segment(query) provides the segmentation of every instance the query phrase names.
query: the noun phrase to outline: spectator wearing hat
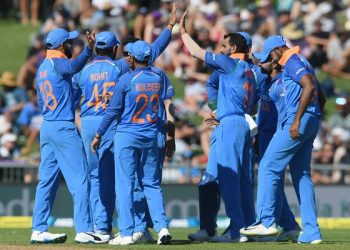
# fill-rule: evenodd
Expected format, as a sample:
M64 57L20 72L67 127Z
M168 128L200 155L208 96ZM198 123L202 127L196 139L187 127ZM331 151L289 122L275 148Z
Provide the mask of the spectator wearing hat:
M7 107L10 112L14 112L15 113L20 111L23 107L25 103L28 99L25 90L22 88L17 87L17 85L14 72L9 71L4 71L1 76L0 81L0 85L3 89L2 98L6 107Z

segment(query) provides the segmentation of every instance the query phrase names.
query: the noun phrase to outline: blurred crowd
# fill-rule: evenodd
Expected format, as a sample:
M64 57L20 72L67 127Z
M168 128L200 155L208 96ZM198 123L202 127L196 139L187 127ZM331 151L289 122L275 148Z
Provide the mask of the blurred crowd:
M329 77L321 83L324 91L330 102L336 101L336 113L326 115L330 118L323 122L314 146L313 162L319 166L313 172L314 182L322 184L350 184L350 171L345 168L336 168L337 164L350 164L350 100L347 93L334 88L332 76L350 79L350 0L274 0L247 1L231 0L177 0L179 7L178 17L188 6L191 12L188 30L202 48L219 53L224 34L239 31L247 31L252 37L253 43L252 52L261 50L265 40L269 35L282 34L291 46L299 45L303 54L312 64L317 71L325 71ZM52 28L61 27L71 30L78 29L83 35L85 30L109 30L114 32L121 41L131 35L145 40L151 43L166 26L171 10L172 0L45 0L4 0L1 5L0 14L2 18L12 18L11 13L24 25L34 25L38 27L38 33L34 35L24 63L17 74L1 69L0 86L0 160L25 158L31 161L38 161L38 139L41 117L37 105L34 84L36 70L45 56L45 36ZM171 168L163 178L180 182L196 182L202 177L198 167L205 167L208 157L211 128L201 125L201 121L208 113L206 88L205 84L210 72L204 64L193 58L183 45L178 27L174 26L171 43L155 64L169 73L174 82L177 93L174 101L176 108L176 124L177 150L174 160L165 165L179 167L175 172ZM81 51L84 45L84 39L79 39L73 43L74 50L73 57Z

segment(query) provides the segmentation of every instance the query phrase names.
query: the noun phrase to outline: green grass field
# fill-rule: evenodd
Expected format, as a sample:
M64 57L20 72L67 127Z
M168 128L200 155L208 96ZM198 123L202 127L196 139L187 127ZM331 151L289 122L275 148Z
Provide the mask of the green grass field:
M350 237L349 230L322 230L324 242L319 245L310 245L290 243L252 243L254 242L235 244L222 244L190 242L187 238L187 234L194 231L193 229L172 229L173 241L172 245L168 246L159 246L152 244L128 246L120 248L129 249L154 249L164 247L168 249L236 249L246 250L247 249L271 250L278 249L315 249L319 250L330 249L334 250L343 249L350 249ZM74 243L74 230L70 228L56 228L49 231L54 232L66 232L68 235L68 240L66 244L35 245L29 244L30 233L30 229L0 229L0 249L78 249L85 249L89 248L94 249L112 249L117 247L105 244L101 245L85 244L80 244Z

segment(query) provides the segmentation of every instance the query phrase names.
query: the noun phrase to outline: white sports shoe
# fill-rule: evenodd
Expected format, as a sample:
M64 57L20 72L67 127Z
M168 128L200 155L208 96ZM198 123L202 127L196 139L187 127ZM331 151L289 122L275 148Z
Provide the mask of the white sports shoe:
M110 235L108 234L100 234L92 232L80 232L82 233L77 233L75 238L75 242L80 243L92 243L97 244L106 243L109 241L110 237Z
M242 235L239 237L235 238L231 238L230 231L231 230L227 230L227 232L220 236L214 236L212 239L213 242L220 243L240 243L247 242L248 240L248 238L246 236Z
M297 227L289 231L285 231L283 230L278 236L276 240L278 242L283 242L290 241L297 242L299 234L300 234L301 230L299 226L297 226Z
M67 235L65 234L55 234L47 232L33 231L31 236L31 240L30 243L64 243L67 239Z
M114 239L109 241L109 244L112 245L129 245L134 244L133 237L129 236L121 236L119 233Z
M140 232L134 232L132 236L133 243L138 244L148 243L147 242L147 238L144 233Z
M318 244L322 243L322 239L316 239L318 240L314 240L310 242L299 242L298 240L298 244Z
M277 227L275 223L268 228L261 224L250 226L246 228L242 228L240 231L241 234L248 236L270 236L277 235L278 233Z
M194 233L189 234L188 237L190 240L194 241L211 242L213 238L213 237L217 237L217 233L215 230L215 235L213 236L211 236L208 234L206 229L201 229Z
M172 236L171 235L168 229L167 228L163 228L159 231L158 236L157 244L160 245L166 245L171 243Z

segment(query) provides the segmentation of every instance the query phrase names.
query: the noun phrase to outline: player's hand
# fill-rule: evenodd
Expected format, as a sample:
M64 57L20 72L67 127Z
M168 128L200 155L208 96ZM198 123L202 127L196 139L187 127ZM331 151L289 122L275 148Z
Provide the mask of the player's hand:
M180 20L180 33L183 34L187 33L186 28L186 20L188 13L188 9L187 9L182 16Z
M98 95L98 97L99 101L103 102L103 103L108 105L110 100L112 96L111 94L107 92L108 93Z
M91 146L91 150L93 153L97 153L96 152L100 145L101 138L99 137L97 137L95 136L92 142L90 148Z
M204 120L204 124L211 127L214 126L216 126L220 124L218 120L216 118L216 114L215 114L211 112L209 115L209 117Z
M172 158L176 150L175 138L171 137L168 137L166 142L165 149L165 156L170 159Z
M95 40L96 42L95 36L95 32L94 30L91 34L89 31L86 31L86 38L88 47L92 50L94 49L95 45Z
M300 125L300 121L296 120L292 123L292 124L290 128L290 135L292 139L298 139L300 136L299 129Z
M178 4L174 3L173 2L172 9L170 17L168 24L173 27L174 27L174 26L176 23L177 18L176 13L177 9L177 5Z

